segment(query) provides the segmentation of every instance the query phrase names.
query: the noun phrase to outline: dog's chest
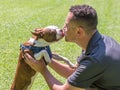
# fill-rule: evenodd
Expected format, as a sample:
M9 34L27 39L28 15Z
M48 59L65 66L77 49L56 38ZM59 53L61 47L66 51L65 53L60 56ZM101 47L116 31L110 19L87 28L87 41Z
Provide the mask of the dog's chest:
M34 46L37 47L45 47L49 45L51 44L43 39L41 39L35 40L34 38L30 38L28 42L29 43Z

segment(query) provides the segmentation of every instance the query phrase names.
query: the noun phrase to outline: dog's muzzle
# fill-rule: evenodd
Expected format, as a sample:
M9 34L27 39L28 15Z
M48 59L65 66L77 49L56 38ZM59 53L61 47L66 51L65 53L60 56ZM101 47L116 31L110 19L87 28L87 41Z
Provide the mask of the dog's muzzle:
M54 25L50 25L52 26L48 26L44 28L48 28L52 30L56 30L56 36L57 40L58 40L64 37L64 31L63 30L58 28L58 27Z
M62 29L56 29L57 34L56 35L57 40L58 40L64 37L64 33Z

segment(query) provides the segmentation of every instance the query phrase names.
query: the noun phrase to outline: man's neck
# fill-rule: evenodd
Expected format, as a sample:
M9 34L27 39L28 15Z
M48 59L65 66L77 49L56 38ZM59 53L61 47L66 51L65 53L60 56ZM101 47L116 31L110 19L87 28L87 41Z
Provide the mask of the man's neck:
M96 29L94 32L88 35L87 35L76 43L82 48L82 50L86 51L86 50L88 46L88 44L90 40L96 31Z

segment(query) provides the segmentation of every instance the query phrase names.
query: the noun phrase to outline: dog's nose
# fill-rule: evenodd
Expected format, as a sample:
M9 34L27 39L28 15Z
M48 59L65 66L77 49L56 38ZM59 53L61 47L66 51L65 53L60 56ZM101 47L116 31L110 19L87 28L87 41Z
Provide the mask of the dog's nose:
M64 32L62 31L64 30L60 29L61 32Z
M60 31L62 34L63 37L64 35L64 30L60 29Z

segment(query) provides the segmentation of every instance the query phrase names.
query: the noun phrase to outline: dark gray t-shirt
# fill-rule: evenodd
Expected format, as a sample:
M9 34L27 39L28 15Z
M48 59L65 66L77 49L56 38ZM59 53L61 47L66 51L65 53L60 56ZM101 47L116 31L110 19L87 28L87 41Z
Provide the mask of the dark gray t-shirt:
M82 52L82 54L77 60L79 65L75 72L68 78L68 83L72 85L77 87L84 88L95 87L99 89L97 90L120 90L120 45L115 41L111 38L107 36L102 36L104 35L99 34L98 30L93 36L90 41L87 48L86 53Z

